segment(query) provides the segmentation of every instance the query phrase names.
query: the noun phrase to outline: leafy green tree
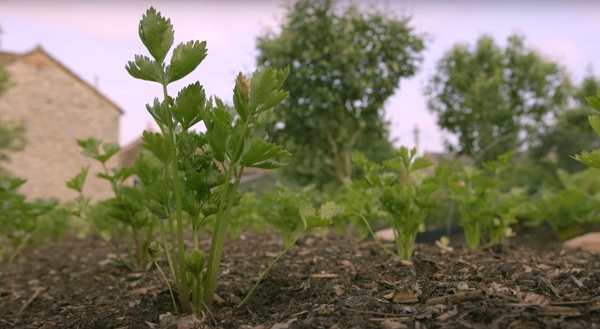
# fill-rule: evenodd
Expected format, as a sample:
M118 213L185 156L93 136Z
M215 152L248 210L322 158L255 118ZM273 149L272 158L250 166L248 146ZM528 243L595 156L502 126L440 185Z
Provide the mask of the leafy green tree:
M489 161L508 151L515 150L526 143L535 143L540 133L547 129L549 119L567 102L570 82L562 67L546 59L536 52L525 47L524 38L516 35L508 37L506 48L502 48L489 36L483 35L472 50L468 45L458 44L445 54L437 64L437 73L431 77L426 89L429 110L438 116L438 124L441 129L457 136L457 142L445 141L447 148L460 154L470 156L478 163Z
M274 109L275 122L266 128L268 134L275 142L284 144L294 155L289 166L283 169L283 174L303 184L314 183L321 187L328 182L346 183L350 180L355 169L350 161L353 149L361 150L370 160L379 161L392 157L393 148L388 138L388 123L384 118L383 104L393 94L401 78L414 75L422 58L421 53L424 49L424 38L409 25L411 19L406 17L399 19L391 14L375 10L366 11L355 6L339 8L333 0L299 0L288 7L288 13L279 33L270 32L258 38L258 65L280 68L290 65L290 73L282 88L289 91L290 97Z

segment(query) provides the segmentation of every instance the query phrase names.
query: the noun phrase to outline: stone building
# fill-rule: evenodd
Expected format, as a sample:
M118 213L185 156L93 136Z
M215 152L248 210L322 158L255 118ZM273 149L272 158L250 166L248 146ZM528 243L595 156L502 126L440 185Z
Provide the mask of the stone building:
M25 54L0 53L0 65L10 74L9 87L0 97L0 119L4 122L24 122L26 130L26 148L22 151L9 154L11 162L0 164L14 175L28 180L19 190L29 199L44 198L56 198L62 201L68 200L76 196L76 192L68 189L65 184L84 166L91 165L83 192L96 200L111 197L112 193L108 182L95 177L95 173L101 170L101 165L83 156L76 140L92 137L108 142L118 142L119 119L122 110L94 87L84 81L38 46ZM107 164L109 168L119 165L116 157Z

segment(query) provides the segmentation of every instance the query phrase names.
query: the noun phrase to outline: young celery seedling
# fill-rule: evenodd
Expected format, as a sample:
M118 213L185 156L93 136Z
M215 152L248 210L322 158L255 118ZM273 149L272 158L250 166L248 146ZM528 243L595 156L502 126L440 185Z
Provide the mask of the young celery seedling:
M511 225L516 222L515 215L516 207L524 200L525 196L522 189L515 188L505 192L501 190L505 183L499 176L510 166L510 161L514 155L514 151L498 156L498 160L483 163L484 170L479 170L468 166L464 168L464 172L459 175L460 182L455 182L451 188L451 197L457 204L461 217L461 223L464 229L467 246L474 250L479 249L481 243L491 244L499 242L512 235Z
M403 146L395 154L394 158L384 161L383 165L388 171L383 170L382 166L368 161L362 153L356 151L353 156L354 163L365 172L365 179L373 187L379 189L379 202L381 207L387 214L394 232L395 240L398 256L404 259L411 259L417 234L428 212L438 206L434 194L437 190L441 189L443 180L447 179L451 172L449 167L441 165L436 168L434 175L423 178L415 175L417 171L432 165L428 160L416 156L416 149L410 150Z
M96 175L109 182L115 197L99 202L93 206L89 204L90 199L83 194L83 188L89 167L84 167L74 178L67 182L67 187L80 193L74 200L75 208L74 214L86 221L112 252L116 255L117 259L131 271L140 270L145 270L149 264L146 250L153 237L156 226L144 203L145 187L155 179L156 173L159 169L149 155L145 154L140 156L132 167L116 168L109 170L106 165L107 161L117 154L120 149L119 145L112 143L103 143L99 140L92 138L84 140L77 140L78 144L83 148L83 155L98 161L104 169ZM113 228L112 234L116 233L122 235L127 247L128 257L122 257L113 243L101 231L99 225L108 220L104 217L110 217L120 224L118 231ZM124 181L134 174L141 180L137 186L128 186ZM101 147L104 152L99 152Z
M283 165L272 160L290 154L281 147L265 141L262 126L269 121L272 108L286 98L288 94L280 90L289 70L275 70L268 68L254 72L250 80L240 73L236 79L233 101L234 108L227 106L217 98L207 100L202 86L197 82L182 89L176 97L170 97L167 88L169 84L182 78L193 72L206 56L206 42L191 41L175 47L168 65L164 61L173 44L174 33L172 23L151 7L142 18L139 25L139 36L152 58L139 55L125 67L133 78L156 82L161 85L163 101L156 100L146 107L159 126L162 134L153 134L145 132L143 136L146 146L167 168L162 179L150 190L147 202L148 207L161 221L163 245L167 245L165 222L170 227L172 248L166 255L177 288L184 313L199 312L202 307L209 307L212 303L218 277L225 235L233 206L240 201L237 192L244 169L250 167L269 169L278 168ZM189 254L184 251L184 217L192 220L195 235L201 221L209 215L216 217L211 245L204 272L204 253L196 248ZM202 121L206 127L206 133L195 133L189 129ZM194 301L190 303L190 285L193 292ZM213 160L221 165L223 173L215 166Z

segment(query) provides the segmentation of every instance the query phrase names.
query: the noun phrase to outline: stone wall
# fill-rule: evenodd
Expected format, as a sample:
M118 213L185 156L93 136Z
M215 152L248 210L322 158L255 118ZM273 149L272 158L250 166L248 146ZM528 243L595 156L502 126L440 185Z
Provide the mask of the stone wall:
M81 155L81 148L76 144L76 140L92 137L108 142L118 142L119 117L122 112L113 103L67 69L38 47L33 51L18 57L3 67L10 73L10 86L0 98L0 120L5 121L21 121L25 122L27 144L24 150L10 154L11 162L2 164L11 174L28 180L19 190L31 200L37 198L56 198L62 201L68 200L76 196L76 192L66 188L65 182L73 177L84 166L92 164L85 185L84 193L97 200L111 197L112 193L108 182L94 176L102 167L95 162ZM109 168L116 166L118 162L115 156L108 164Z

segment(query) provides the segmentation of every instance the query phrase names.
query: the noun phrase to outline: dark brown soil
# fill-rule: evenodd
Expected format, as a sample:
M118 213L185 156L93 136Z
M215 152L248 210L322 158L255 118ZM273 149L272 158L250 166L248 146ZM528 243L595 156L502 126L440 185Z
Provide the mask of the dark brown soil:
M449 253L432 245L418 244L412 261L399 261L382 250L371 238L361 241L354 237L340 237L314 234L306 237L277 264L246 305L239 310L235 306L246 294L260 274L282 248L277 234L246 233L242 238L226 244L218 290L219 300L210 312L201 317L202 324L194 328L428 328L600 328L600 256L580 251L561 250L558 242L546 227L525 230L506 243L478 251L470 251L459 246ZM109 252L96 237L84 240L70 239L46 244L31 251L9 268L0 280L0 328L165 328L166 319L160 326L160 316L173 311L166 286L155 267L146 273L128 273L124 268L106 261ZM179 328L193 328L180 323Z

